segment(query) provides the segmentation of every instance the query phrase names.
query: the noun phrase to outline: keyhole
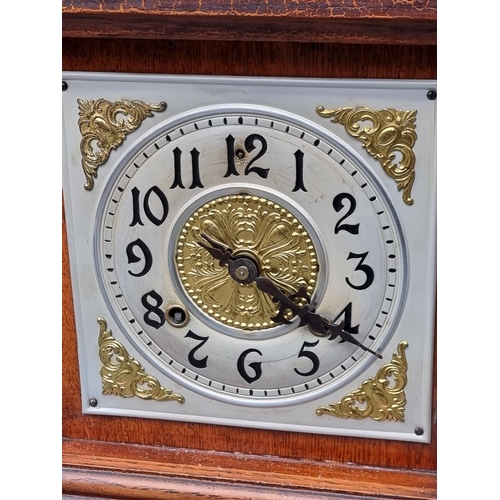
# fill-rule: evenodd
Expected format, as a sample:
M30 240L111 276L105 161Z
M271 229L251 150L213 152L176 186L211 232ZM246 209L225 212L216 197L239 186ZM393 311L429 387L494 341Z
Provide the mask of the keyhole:
M189 321L189 315L186 309L182 306L176 305L172 305L167 309L165 313L165 317L168 323L173 327L180 328L186 325Z

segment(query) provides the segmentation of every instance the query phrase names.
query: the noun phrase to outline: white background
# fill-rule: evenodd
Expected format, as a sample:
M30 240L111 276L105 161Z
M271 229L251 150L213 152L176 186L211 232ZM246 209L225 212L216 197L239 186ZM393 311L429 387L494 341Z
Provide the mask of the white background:
M475 13L470 2L440 0L439 5L438 44L438 437L438 499L492 498L497 488L497 453L500 443L498 430L497 359L500 352L500 332L496 316L499 310L498 216L499 157L494 115L488 114L489 104L496 113L499 90L498 69L500 4L495 0L481 1ZM3 427L2 448L7 460L2 473L4 492L22 485L23 497L37 497L42 490L47 498L59 498L61 489L61 382L61 258L61 76L60 2L30 4L31 20L25 17L10 30L3 30L0 42L2 61L2 135L3 155L1 208L4 235L1 253L2 271L2 352L3 384L2 419ZM20 19L19 4L4 5L4 19ZM21 475L26 468L39 477L29 483L22 482ZM35 381L43 380L44 390L36 390ZM36 235L44 240L34 248L33 239ZM471 184L476 190L469 199ZM37 107L41 97L46 105ZM474 259L480 249L482 258ZM40 372L42 356L46 359Z

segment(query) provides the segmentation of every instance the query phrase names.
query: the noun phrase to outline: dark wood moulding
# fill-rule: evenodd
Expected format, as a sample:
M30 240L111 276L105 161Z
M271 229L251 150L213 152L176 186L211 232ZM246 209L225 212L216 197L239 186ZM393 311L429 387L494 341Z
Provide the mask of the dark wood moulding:
M184 0L175 1L171 0L130 0L101 2L93 0L63 0L62 19L62 32L64 37L115 37L119 38L217 40L342 43L435 45L437 40L437 11L436 0L416 0L412 2L395 2L391 0L347 2L320 1L312 2L291 2L284 0L270 0L266 2L238 0L223 2Z

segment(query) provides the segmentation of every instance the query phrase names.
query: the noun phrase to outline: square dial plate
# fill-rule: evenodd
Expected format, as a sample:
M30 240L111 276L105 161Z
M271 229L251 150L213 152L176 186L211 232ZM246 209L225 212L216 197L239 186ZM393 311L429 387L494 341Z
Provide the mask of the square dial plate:
M435 290L435 125L436 81L298 79L63 73L63 184L76 321L83 411L87 413L161 419L291 431L425 442L430 442Z

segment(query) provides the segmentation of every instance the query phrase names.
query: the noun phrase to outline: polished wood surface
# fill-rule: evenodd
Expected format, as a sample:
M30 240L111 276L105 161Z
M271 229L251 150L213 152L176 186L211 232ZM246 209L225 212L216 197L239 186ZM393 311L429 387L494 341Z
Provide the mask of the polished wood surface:
M110 2L97 2L93 0L62 0L62 23L64 35L76 37L102 36L107 37L218 40L282 41L291 42L301 41L357 43L424 44L436 45L437 36L437 0L416 0L401 2L390 0L360 0L356 2L335 1L292 2L285 0L233 0L229 2L220 2L193 0L134 0Z
M287 494L286 489L294 487L311 495L329 492L344 495L330 498L363 498L377 495L381 498L435 498L436 474L436 426L434 422L432 444L326 436L120 417L82 415L75 329L67 246L63 216L63 459L66 494L102 496L112 498L286 498L272 495ZM63 38L63 70L150 73L347 78L397 78L436 79L436 47L429 45L377 45L310 43L234 42L184 40L143 40L96 38ZM231 481L240 485L260 485L263 489L250 497L225 489ZM126 472L132 472L142 479L127 493L112 484L122 484ZM197 494L195 486L185 486L187 477L200 482L206 494ZM214 496L209 497L204 480L212 475ZM266 475L269 471L278 474L272 480ZM161 496L159 492L168 490L172 496ZM434 393L433 414L437 403Z
M365 78L436 79L436 46L401 46L307 43L236 42L194 41L62 38L63 71L94 71L221 75L299 77L338 78Z
M368 468L354 465L338 464L327 461L295 460L210 451L202 454L198 451L140 446L126 447L126 445L72 440L63 442L64 459L63 482L66 493L79 494L89 494L121 498L124 493L130 498L173 498L164 493L190 494L210 491L212 498L268 498L272 494L272 498L338 498L334 494L344 499L347 494L366 498L374 495L410 499L431 499L436 497L435 475L424 472L396 469ZM254 486L250 492L245 488L245 484ZM241 483L241 488L235 487L234 482ZM210 480L209 485L202 483Z

